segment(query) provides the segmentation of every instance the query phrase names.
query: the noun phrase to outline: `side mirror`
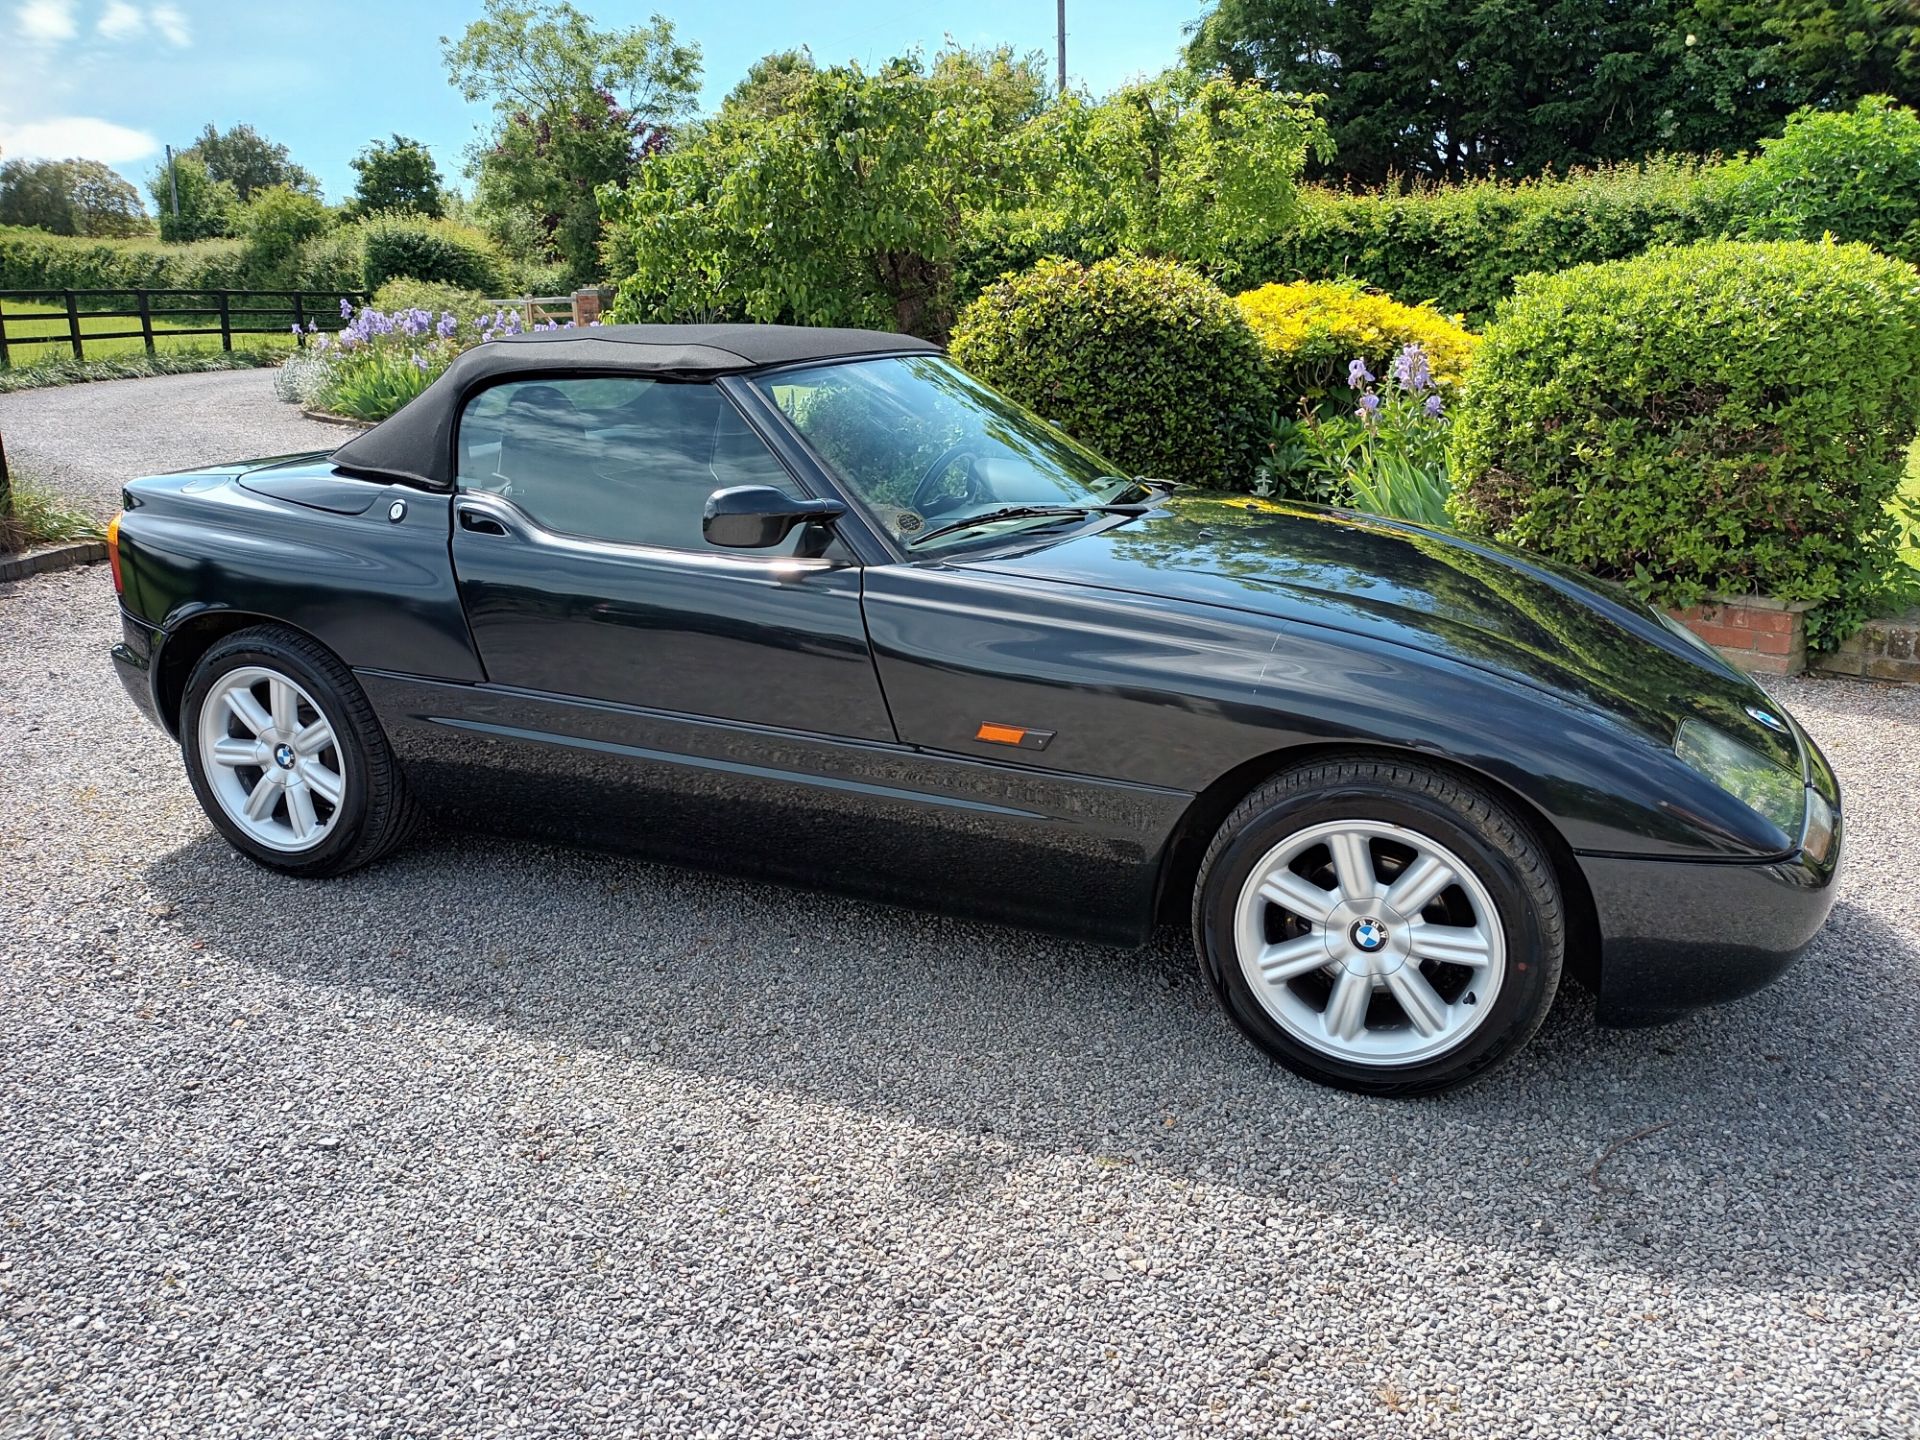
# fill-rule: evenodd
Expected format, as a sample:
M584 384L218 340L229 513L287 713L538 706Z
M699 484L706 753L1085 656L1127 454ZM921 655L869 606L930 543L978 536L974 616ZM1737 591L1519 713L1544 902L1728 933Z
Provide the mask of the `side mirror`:
M710 543L728 548L765 548L780 544L796 526L814 522L829 523L845 513L846 507L838 501L826 499L800 499L770 486L747 485L719 489L710 495L704 507L703 534Z

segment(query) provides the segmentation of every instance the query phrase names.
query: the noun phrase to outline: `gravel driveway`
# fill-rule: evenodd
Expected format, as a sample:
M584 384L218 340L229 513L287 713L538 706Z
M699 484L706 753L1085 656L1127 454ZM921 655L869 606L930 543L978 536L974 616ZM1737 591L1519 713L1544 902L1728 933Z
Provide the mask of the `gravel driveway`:
M353 435L353 430L309 420L273 394L274 369L251 369L48 387L0 395L0 426L10 467L104 519L119 508L120 487L130 478L214 462L334 448Z
M1831 681L1777 687L1827 747L1848 787L1850 866L1833 920L1801 966L1761 995L1662 1031L1600 1032L1574 992L1521 1060L1468 1094L1420 1104L1371 1101L1317 1089L1260 1060L1212 1008L1182 936L1130 954L538 846L431 835L372 872L303 884L252 867L211 835L164 740L135 716L104 660L116 627L104 568L0 585L0 1433L25 1436L1576 1435L1864 1436L1920 1434L1920 924L1914 909L1920 694Z

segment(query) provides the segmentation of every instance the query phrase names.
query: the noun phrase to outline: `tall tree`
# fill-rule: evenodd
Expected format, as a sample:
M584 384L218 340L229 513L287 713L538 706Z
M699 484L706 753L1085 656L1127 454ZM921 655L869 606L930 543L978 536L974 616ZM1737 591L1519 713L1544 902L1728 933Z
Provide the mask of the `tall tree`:
M813 71L776 114L762 116L746 105L731 107L644 168L624 196L606 196L618 220L610 241L633 268L621 287L622 306L633 313L674 318L733 318L872 325L915 333L942 333L948 318L948 286L964 213L989 197L996 142L993 110L983 97L931 78L918 58L903 58L870 73L851 65Z
M395 132L391 144L374 140L349 162L358 175L356 191L347 208L356 215L385 211L406 211L437 217L444 213L443 180L426 145Z
M75 159L67 162L76 224L75 233L86 236L118 238L139 233L147 227L147 220L138 192L132 184L106 165L93 160Z
M576 281L591 278L597 270L600 218L596 193L601 185L626 181L645 158L664 148L668 127L692 112L700 73L699 47L677 42L671 22L656 14L649 24L603 31L565 0L486 0L484 16L469 25L457 41L441 38L451 84L470 102L486 101L494 107L494 129L472 153L469 173L476 177L483 206L524 209L536 214L555 251L567 262Z
M723 99L720 114L729 121L747 118L771 119L790 112L818 70L809 50L803 47L770 53L753 62L745 75Z
M736 318L867 325L938 337L951 321L958 264L980 231L1044 232L1042 249L1111 254L1123 248L1209 259L1250 230L1285 220L1307 151L1324 143L1324 130L1307 101L1252 85L1182 75L1129 89L1099 105L1074 96L1036 113L1021 73L1039 71L1003 53L948 50L926 65L917 55L896 59L872 74L852 65L809 71L772 112L738 99L645 169L623 196L606 195L613 216L608 255L627 270L621 291L623 312L656 318ZM999 66L1001 86L982 82Z
M223 133L210 123L183 153L198 157L214 181L229 183L242 204L252 199L256 192L278 185L318 196L320 184L312 173L291 161L288 146L267 140L249 124L237 124Z
M64 235L120 237L139 232L146 222L137 191L119 175L99 162L75 158L64 160L12 160L0 166L0 224L33 227Z
M1580 163L1637 159L1656 151L1708 152L1746 147L1799 106L1843 104L1870 90L1919 86L1909 0L1492 0L1462 7L1433 0L1220 0L1195 26L1186 52L1189 65L1286 90L1323 94L1336 152L1329 171L1373 184L1393 173L1440 176L1532 174ZM1909 11L1905 32L1893 17Z
M161 240L168 242L182 242L234 235L239 227L242 207L232 182L213 177L204 161L194 152L181 152L175 156L172 173L163 161L150 176L146 186L154 204ZM173 206L177 194L178 212Z

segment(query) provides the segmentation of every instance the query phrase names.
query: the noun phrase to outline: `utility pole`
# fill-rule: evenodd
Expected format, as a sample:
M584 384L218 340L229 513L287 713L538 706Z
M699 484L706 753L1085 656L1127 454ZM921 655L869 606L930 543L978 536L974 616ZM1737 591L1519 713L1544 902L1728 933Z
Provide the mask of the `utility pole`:
M1057 67L1058 92L1063 98L1067 91L1066 28L1066 0L1057 0Z
M176 221L179 215L179 205L177 179L174 163L174 153L170 144L164 147L171 195L171 212ZM1064 6L1064 0L1060 1Z

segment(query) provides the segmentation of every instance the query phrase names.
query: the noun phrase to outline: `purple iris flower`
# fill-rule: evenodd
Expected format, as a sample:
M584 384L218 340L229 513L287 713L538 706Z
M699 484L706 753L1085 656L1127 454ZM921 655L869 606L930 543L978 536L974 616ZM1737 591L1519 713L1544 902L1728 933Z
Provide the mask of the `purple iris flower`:
M340 302L340 318L344 321L352 319L354 311L350 300L343 298Z
M1359 398L1359 408L1355 411L1356 418L1363 420L1370 420L1378 410L1381 403L1379 395L1368 391Z
M1441 396L1436 392L1427 396L1424 407L1426 415L1436 419L1444 417L1444 407Z
M1348 383L1351 389L1358 390L1373 382L1374 378L1363 359L1356 358L1350 362L1348 370Z
M1432 378L1429 360L1421 346L1416 342L1409 342L1395 355L1391 368L1392 377L1401 388L1413 394L1422 394L1432 388Z
M452 337L458 325L457 317L450 312L443 312L436 328L436 332L441 339L448 339Z
M424 355L416 352L410 356L411 362L415 368L424 373L429 369L429 363Z

